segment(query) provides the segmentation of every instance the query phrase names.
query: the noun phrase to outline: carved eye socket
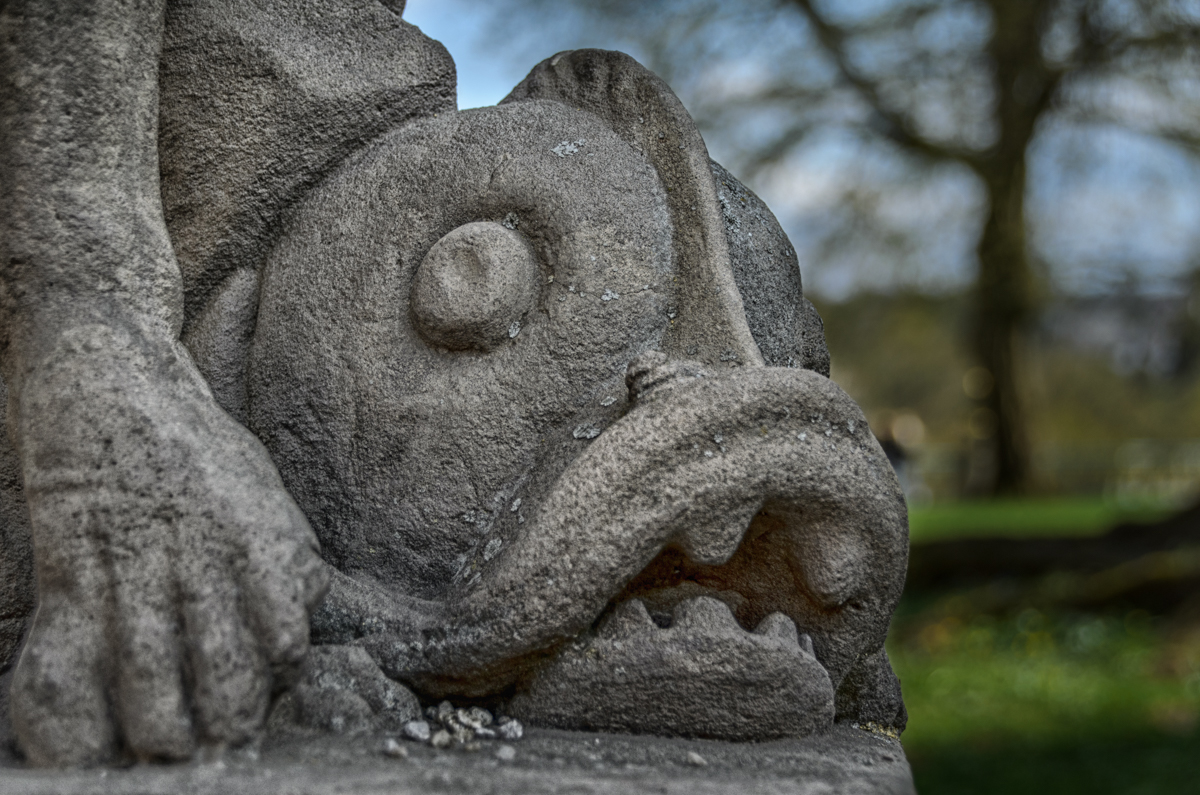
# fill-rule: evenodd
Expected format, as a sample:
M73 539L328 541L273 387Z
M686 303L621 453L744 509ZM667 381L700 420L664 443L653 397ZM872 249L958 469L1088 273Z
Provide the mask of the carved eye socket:
M455 228L434 244L416 270L410 300L415 329L430 343L451 350L474 350L486 352L494 349L514 334L515 326L533 305L538 292L539 274L538 260L529 243L518 233L494 222L475 222Z

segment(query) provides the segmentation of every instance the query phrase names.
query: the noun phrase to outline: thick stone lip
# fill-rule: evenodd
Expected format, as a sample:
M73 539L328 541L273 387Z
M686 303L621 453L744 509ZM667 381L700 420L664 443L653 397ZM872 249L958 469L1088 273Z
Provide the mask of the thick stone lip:
M479 579L439 606L420 637L395 633L380 620L381 632L352 641L365 644L387 674L431 695L479 697L502 690L558 647L588 630L620 592L667 547L678 546L692 559L716 566L728 562L743 546L752 520L766 503L784 501L796 510L787 520L804 531L785 538L801 546L794 554L783 544L765 554L787 556L787 565L821 587L804 590L789 579L757 586L753 579L757 563L750 560L742 587L757 589L763 615L742 624L755 625L768 612L782 612L813 638L818 657L837 686L862 654L881 645L903 582L907 537L903 496L859 409L833 382L811 371L752 367L709 378L686 378L656 390L600 435L567 466L515 536L510 537ZM835 592L847 549L862 559L850 569L854 598L832 606L812 601L813 592Z

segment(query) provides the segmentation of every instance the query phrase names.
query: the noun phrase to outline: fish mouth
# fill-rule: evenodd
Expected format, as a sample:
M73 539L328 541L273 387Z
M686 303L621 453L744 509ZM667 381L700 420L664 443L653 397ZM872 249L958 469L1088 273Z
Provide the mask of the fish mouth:
M826 730L834 721L836 696L827 672L815 657L811 637L798 632L791 619L773 612L751 632L740 626L725 603L712 597L700 596L677 603L667 627L650 615L641 599L622 601L589 635L567 646L556 658L535 673L507 703L509 713L532 724L567 729L716 738L731 741L806 736Z
M429 694L478 696L503 690L593 626L617 603L639 597L652 612L668 612L685 599L704 594L724 601L744 627L751 628L774 611L785 614L812 640L815 654L836 687L862 654L880 648L903 585L907 559L907 520L904 499L891 467L854 402L830 380L810 371L781 368L741 368L714 376L693 365L667 361L661 354L632 363L628 380L634 403L627 413L597 436L563 471L552 488L476 577L438 605L415 639L384 632L361 639L387 672Z

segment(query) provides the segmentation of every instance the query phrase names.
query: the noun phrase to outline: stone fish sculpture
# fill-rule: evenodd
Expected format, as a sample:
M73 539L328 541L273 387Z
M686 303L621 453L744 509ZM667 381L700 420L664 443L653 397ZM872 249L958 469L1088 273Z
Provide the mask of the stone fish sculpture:
M897 481L856 404L831 381L820 319L802 294L797 257L769 209L712 160L684 107L664 83L624 54L592 50L561 53L541 63L498 107L456 111L454 65L443 48L400 19L403 2L282 0L263 5L211 0L64 11L37 0L6 6L5 67L65 91L49 67L90 65L87 40L127 41L123 64L94 78L113 100L85 135L101 140L81 156L62 144L27 143L37 129L71 128L71 98L47 109L19 76L3 84L6 141L26 142L4 158L5 203L5 370L14 450L0 449L6 590L0 592L0 659L13 658L37 589L38 612L11 685L16 737L34 763L94 762L124 750L142 758L186 756L197 742L242 742L264 722L272 690L290 682L271 722L329 726L416 718L419 699L496 704L532 725L751 740L818 733L839 719L903 729L905 710L883 644L907 568L907 515ZM67 233L107 241L108 250L57 238L37 226L86 194L128 199L127 214L67 222ZM83 286L58 296L51 264L75 253L115 285L88 304ZM86 28L85 44L53 46Z

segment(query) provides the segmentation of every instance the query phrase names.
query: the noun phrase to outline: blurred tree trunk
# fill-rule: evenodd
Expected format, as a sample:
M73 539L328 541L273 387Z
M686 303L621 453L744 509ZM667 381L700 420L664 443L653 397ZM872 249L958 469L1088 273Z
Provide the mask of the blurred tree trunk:
M979 273L975 287L975 357L994 377L994 387L985 400L995 419L995 474L991 491L996 494L1020 493L1028 488L1030 476L1028 440L1019 384L1025 325L1033 310L1033 293L1025 233L1026 154L1038 120L1047 107L1057 84L1057 74L1047 71L1040 49L1049 3L1030 3L1025 0L991 0L995 30L988 47L993 63L997 140L987 151L971 159L970 165L984 182L989 200L988 213L978 247Z
M993 421L992 449L994 460L990 482L980 485L987 494L1014 494L1028 490L1030 477L1029 448L1019 380L1025 325L1033 310L1033 292L1025 236L1026 153L1041 114L1048 108L1061 74L1047 67L1041 51L1042 36L1054 3L1034 3L1027 0L987 0L993 14L993 33L987 47L993 66L995 141L983 152L958 150L924 136L909 119L889 105L874 82L856 70L847 55L846 34L826 20L809 0L791 0L808 18L823 46L830 52L847 82L853 85L885 124L887 138L918 155L937 160L954 160L967 166L983 181L990 206L977 248L979 270L976 282L973 339L976 360L991 373L995 384L983 402Z

